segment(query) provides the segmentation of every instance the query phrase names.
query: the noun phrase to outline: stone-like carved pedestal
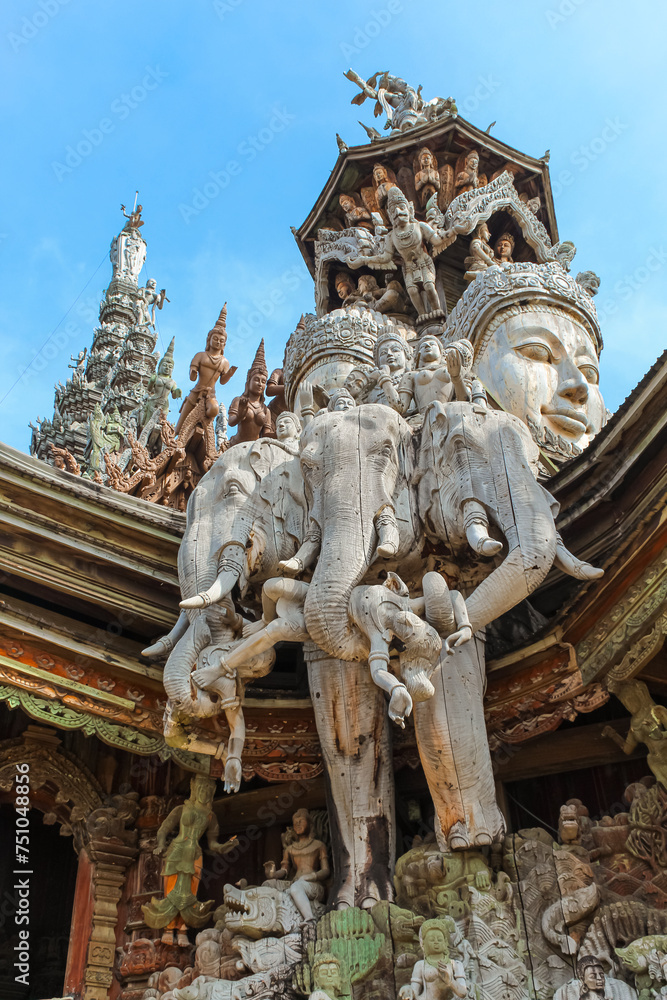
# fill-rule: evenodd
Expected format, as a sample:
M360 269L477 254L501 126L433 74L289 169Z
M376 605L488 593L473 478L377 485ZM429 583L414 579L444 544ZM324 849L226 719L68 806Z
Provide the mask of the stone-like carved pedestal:
M368 906L381 899L393 899L392 880L395 852L394 785L389 724L384 695L372 681L367 665L328 658L310 643L304 650L308 664L310 689L327 778L328 805L334 856L337 860L334 885L334 905Z

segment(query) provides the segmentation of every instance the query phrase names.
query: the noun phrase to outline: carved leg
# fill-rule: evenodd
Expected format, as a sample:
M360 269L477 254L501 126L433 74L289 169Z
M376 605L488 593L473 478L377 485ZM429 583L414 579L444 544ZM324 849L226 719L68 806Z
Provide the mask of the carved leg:
M476 639L441 655L440 666L431 678L436 690L432 699L414 705L415 727L420 756L436 811L436 831L440 848L444 851L487 845L500 839L504 833L504 821L496 802L494 779L483 711L484 677L484 650L482 641Z
M310 689L327 778L328 802L335 870L334 901L337 906L368 906L379 900L393 898L392 874L395 855L394 787L389 730L384 694L373 684L367 665L324 657L319 650L314 655L306 644ZM310 659L318 653L322 658Z

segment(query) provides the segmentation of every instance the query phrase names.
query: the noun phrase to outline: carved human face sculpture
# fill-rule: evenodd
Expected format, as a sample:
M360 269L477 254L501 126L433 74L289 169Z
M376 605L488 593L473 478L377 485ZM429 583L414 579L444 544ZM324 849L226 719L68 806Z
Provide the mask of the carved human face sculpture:
M403 228L409 223L409 213L408 206L402 202L399 202L394 205L390 213L392 224L397 228Z
M373 168L373 176L377 186L387 181L388 178L386 170L381 164L376 164Z
M338 390L338 392L333 403L332 410L342 412L354 408L355 404L355 400L348 391Z
M386 341L379 346L377 353L378 366L387 366L392 374L406 369L406 355L404 350L400 344L396 341Z
M332 997L337 996L342 987L340 972L337 962L322 962L317 968L314 979L316 988L324 991Z
M470 172L476 172L479 166L479 155L475 152L471 152L466 158L466 166Z
M353 286L351 281L347 278L343 276L336 280L336 290L341 300L345 300L353 291Z
M420 151L419 156L419 163L422 170L428 169L434 166L433 157L430 151L426 147Z
M598 964L592 964L586 966L583 971L582 981L588 990L598 993L603 993L605 988L605 977L602 965Z
M501 260L506 260L511 257L512 249L512 244L508 239L501 237L496 241L495 252L497 257Z
M217 332L212 332L209 337L208 350L213 354L219 354L223 352L225 342L223 335Z
M356 206L354 200L348 195L341 194L339 198L339 203L345 212L351 212Z
M563 311L528 310L508 317L495 331L478 362L478 376L503 408L517 416L528 425L540 444L548 431L569 443L584 447L603 425L605 414L604 404L598 387L598 360L591 340L583 326L573 317Z
M249 393L258 397L262 394L265 388L267 379L261 372L254 372L248 382L248 391Z
M309 822L308 815L305 811L299 810L293 815L292 822L293 828L298 837L307 833L309 828Z
M438 340L434 337L426 337L422 342L419 348L419 367L435 362L439 361L442 355L442 349Z
M447 953L447 947L444 935L440 929L432 928L427 931L423 938L423 948L425 955L443 955Z
M296 438L299 432L293 417L294 416L283 414L278 417L276 424L276 436L279 441Z

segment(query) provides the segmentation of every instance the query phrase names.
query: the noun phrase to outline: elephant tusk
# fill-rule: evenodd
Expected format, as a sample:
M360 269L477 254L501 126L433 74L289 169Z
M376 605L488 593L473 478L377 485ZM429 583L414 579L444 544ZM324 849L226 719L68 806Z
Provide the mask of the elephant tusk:
M559 533L557 534L556 541L556 552L554 560L554 565L566 574L581 580L592 580L601 578L604 574L604 569L597 568L573 555L566 547Z

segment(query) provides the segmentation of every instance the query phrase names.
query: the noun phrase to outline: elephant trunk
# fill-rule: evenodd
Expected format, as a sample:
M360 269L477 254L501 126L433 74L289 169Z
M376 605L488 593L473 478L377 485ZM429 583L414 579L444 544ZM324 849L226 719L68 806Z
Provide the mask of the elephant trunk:
M163 676L163 684L168 697L174 707L188 715L202 715L202 692L198 692L194 698L190 679L191 671L201 651L212 640L207 622L202 615L198 615L173 649L165 665Z
M375 529L369 530L367 539L363 537L363 516L358 511L349 519L338 520L337 530L324 532L321 553L306 599L304 609L306 626L312 640L332 657L343 660L362 660L368 654L368 645L361 632L352 625L348 612L352 591L362 580L370 564L376 539Z
M466 601L466 605L473 633L486 626L529 596L546 577L553 563L556 550L556 539L555 526L550 532L546 532L532 544L522 549L517 546L511 550L505 559L474 591Z

